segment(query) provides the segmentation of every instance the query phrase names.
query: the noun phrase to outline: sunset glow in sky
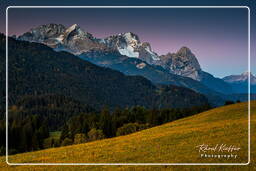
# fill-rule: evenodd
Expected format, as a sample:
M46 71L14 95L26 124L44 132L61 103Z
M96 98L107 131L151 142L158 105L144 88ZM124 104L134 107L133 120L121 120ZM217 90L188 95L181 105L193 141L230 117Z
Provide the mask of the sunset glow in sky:
M36 27L43 24L53 23L62 24L68 27L74 24L78 24L81 28L99 38L103 38L115 34L126 32L132 32L138 35L142 42L149 42L153 50L160 55L170 52L175 52L183 46L189 47L198 59L202 69L218 77L221 77L233 74L240 74L247 70L248 46L248 8L229 8L221 9L211 8L204 9L200 8L192 9L179 9L175 8L161 9L152 8L147 9L84 9L9 9L9 35L19 35L30 30L30 28Z

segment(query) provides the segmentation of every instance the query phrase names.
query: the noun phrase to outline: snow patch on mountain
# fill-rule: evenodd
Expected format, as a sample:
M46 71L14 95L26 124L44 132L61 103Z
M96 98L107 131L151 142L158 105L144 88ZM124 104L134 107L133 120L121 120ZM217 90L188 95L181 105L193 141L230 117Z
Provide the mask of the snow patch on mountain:
M123 48L117 47L119 52L120 52L120 54L130 57L133 57L138 58L139 57L139 53L134 51L134 48L131 46L129 45Z
M143 61L142 63L136 65L137 68L139 69L143 69L146 65Z

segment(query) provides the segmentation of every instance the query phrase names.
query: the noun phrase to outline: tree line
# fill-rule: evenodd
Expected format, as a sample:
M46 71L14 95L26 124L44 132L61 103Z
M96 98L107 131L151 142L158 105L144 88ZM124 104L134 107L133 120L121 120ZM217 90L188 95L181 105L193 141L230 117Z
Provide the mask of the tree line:
M99 139L108 138L129 134L138 131L165 123L169 122L201 112L212 108L208 105L203 105L189 108L177 109L173 108L159 109L148 109L141 106L137 106L123 109L117 108L113 111L110 111L106 106L98 113L83 113L72 117L63 127L61 132L60 141L60 145L68 145L87 142L92 141Z

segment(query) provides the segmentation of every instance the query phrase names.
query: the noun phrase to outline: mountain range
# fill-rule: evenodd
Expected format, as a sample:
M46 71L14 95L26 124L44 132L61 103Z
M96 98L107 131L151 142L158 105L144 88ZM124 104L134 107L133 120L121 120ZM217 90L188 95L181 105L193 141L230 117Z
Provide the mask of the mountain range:
M91 62L97 65L114 69L122 72L127 75L139 75L144 77L156 84L164 84L181 86L192 89L207 96L212 101L219 101L223 102L223 99L232 98L228 95L244 92L247 90L245 86L235 86L224 78L223 79L217 78L210 74L202 70L200 65L196 57L188 47L182 47L175 53L169 53L165 55L159 55L153 51L149 43L140 41L139 36L131 32L117 34L102 39L94 37L91 33L86 32L82 28L75 24L67 28L60 24L47 24L33 28L29 31L16 38L19 40L42 43L52 48L56 51L67 51L83 59Z
M155 85L145 78L141 76L127 76L120 72L105 67L101 67L81 59L67 52L57 52L47 46L42 44L24 41L18 41L9 37L8 45L10 50L8 54L9 68L9 77L8 81L9 85L8 93L9 97L9 106L14 105L24 96L31 96L54 94L67 96L79 101L84 105L88 105L96 109L100 109L106 105L113 109L116 107L126 107L138 105L150 108L167 108L171 107L178 108L196 106L208 104L208 101L206 97L189 89L171 85ZM1 75L5 74L5 36L0 34L0 52L1 56L0 67ZM5 83L5 79L1 79L1 83ZM4 92L4 87L1 87L1 92Z

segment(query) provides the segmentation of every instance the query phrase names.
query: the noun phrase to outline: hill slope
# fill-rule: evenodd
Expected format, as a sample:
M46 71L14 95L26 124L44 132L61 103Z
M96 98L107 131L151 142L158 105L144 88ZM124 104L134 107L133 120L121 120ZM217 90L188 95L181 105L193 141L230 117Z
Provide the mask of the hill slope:
M83 144L63 147L50 149L45 150L14 155L9 157L9 162L15 162L20 163L24 162L39 163L45 163L50 162L55 163L62 162L67 163L71 162L82 163L90 162L101 163L115 162L120 163L136 163L140 162L145 163L154 162L162 163L185 162L189 163L196 162L212 162L247 163L247 147L248 109L247 111L248 103L240 103L237 104L221 107L189 117L182 119L156 127L128 135L114 138L97 141ZM212 145L221 144L234 145L242 149L237 152L232 152L239 156L235 159L231 159L201 158L197 146L202 144L207 144ZM256 101L251 102L251 124L256 124ZM0 168L6 167L3 165L4 157L0 158L2 162ZM22 166L18 169L28 169L28 166ZM57 166L51 168L55 170ZM254 143L256 139L252 139ZM78 169L83 169L81 168L75 167Z

